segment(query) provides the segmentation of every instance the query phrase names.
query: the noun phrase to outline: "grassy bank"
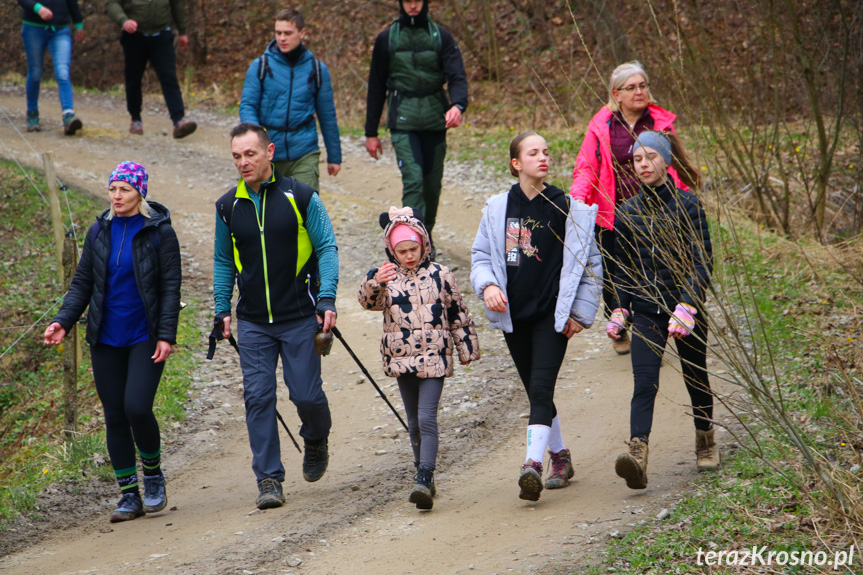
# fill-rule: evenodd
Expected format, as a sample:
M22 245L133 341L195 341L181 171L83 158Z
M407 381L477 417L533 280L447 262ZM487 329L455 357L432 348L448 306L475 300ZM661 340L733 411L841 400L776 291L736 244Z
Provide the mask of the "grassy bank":
M42 345L41 336L47 324L59 308L62 291L58 276L49 207L36 190L46 190L43 175L32 171L26 177L15 164L0 162L0 204L5 218L0 231L0 264L4 269L0 285L0 388L0 530L18 514L34 512L38 492L54 481L98 479L114 481L105 447L102 410L92 381L87 344L83 344L82 362L78 375L78 432L71 442L63 436L62 357L59 349ZM177 345L162 379L156 405L156 414L163 427L184 417L191 373L197 363L188 347L199 341L200 333L194 325L196 313L194 302L181 314ZM66 226L75 221L80 246L88 226L107 204L85 192L70 189L61 199Z

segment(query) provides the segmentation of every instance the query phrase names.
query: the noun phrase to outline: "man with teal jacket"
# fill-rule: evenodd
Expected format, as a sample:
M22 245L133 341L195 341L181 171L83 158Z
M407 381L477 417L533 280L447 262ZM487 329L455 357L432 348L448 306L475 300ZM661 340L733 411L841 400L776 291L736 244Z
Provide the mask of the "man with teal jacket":
M368 86L365 132L367 152L376 160L382 153L382 146L377 134L385 101L388 107L387 124L403 180L403 205L420 210L432 245L432 260L436 252L432 236L440 196L446 145L446 129L459 127L468 103L468 88L462 56L450 32L428 18L428 0L400 0L400 18L377 36L373 50Z
M333 177L340 171L341 157L340 137L330 75L326 65L315 57L302 43L306 33L304 19L301 13L293 9L282 9L275 17L275 39L271 41L263 55L254 60L247 71L239 110L241 122L259 124L266 128L275 147L274 163L278 172L285 176L292 176L315 189L319 189L319 162L320 157L316 119L320 124L327 152L327 172Z
M328 437L331 426L330 408L322 388L321 357L314 352L314 335L319 330L328 331L336 325L335 301L339 267L336 240L328 214L316 190L292 177L283 177L272 164L275 148L263 127L243 122L231 130L232 158L241 177L236 187L217 200L214 259L215 324L227 338L232 333L231 302L235 282L239 292L236 311L239 352L243 377L246 420L259 494L255 504L261 509L281 506L285 500L281 486L284 476L276 418L276 365L281 356L285 382L302 423L299 434L305 441L303 477L313 483L324 476L328 463Z

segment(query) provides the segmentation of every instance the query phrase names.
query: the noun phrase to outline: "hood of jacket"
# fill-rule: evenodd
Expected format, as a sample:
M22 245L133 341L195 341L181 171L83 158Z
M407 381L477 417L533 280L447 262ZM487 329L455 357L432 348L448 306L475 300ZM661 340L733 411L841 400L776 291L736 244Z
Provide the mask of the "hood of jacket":
M399 0L399 8L400 12L399 21L402 26L411 27L415 27L426 26L428 22L429 0L423 0L423 4L420 14L414 17L409 16L405 10L403 4L403 0Z
M420 262L417 267L427 266L430 262L429 257L431 249L428 233L422 222L414 216L404 215L400 215L390 219L390 221L384 229L384 247L389 260L401 267L395 257L393 248L390 244L389 236L394 227L401 224L406 224L419 234L422 240L421 245L421 255Z

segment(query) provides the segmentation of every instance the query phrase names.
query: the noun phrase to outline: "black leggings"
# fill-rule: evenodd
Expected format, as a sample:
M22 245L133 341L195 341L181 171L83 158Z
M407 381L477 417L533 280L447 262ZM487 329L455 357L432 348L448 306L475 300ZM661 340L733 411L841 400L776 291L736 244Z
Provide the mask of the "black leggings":
M545 425L550 427L553 419L557 414L553 399L556 380L566 352L568 338L554 330L554 316L552 314L535 322L513 323L513 333L504 333L505 340L518 372L527 393L530 404L530 412L529 425Z
M136 466L136 445L142 453L153 454L160 452L160 430L152 408L165 363L155 363L151 357L155 352L156 340L149 340L127 347L115 347L103 344L96 344L91 347L91 359L96 388L104 410L108 453L114 470L125 470Z
M644 314L634 312L631 330L633 334L631 356L634 380L634 391L631 403L631 437L638 437L647 440L651 431L655 399L658 391L660 369L668 332L669 314ZM713 413L713 398L706 369L706 350L707 328L702 312L697 315L693 333L675 341L680 360L685 384L692 403L695 428L699 430L710 430Z

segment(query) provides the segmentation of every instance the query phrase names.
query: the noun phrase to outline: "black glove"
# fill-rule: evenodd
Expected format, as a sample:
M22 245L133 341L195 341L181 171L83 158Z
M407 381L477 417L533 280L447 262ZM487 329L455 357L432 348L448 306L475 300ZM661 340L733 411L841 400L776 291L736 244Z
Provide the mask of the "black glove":
M335 298L323 297L325 298L319 298L316 305L316 314L323 318L326 311L331 311L337 313L335 305Z
M214 317L213 323L214 327L209 336L209 346L207 356L206 358L209 360L213 359L214 354L217 342L226 338L223 333L224 323L224 319L231 317L230 311L218 313ZM233 336L229 339L233 340ZM234 341L232 341L232 345L234 345Z

